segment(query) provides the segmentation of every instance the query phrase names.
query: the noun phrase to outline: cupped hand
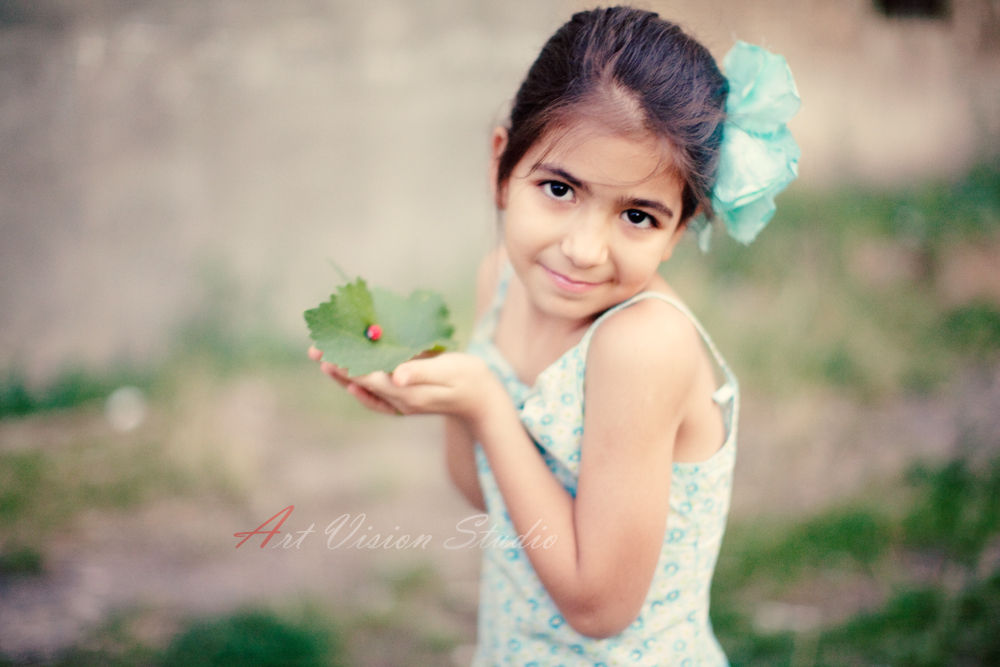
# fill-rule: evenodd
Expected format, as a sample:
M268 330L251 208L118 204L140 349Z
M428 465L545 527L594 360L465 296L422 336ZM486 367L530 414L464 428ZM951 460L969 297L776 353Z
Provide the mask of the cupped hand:
M347 370L329 362L321 361L324 353L312 345L308 352L310 358L314 361L320 362L320 370L342 386L364 406L369 409L387 414L401 414L394 406L363 388L354 381L357 378L352 378L348 375Z
M383 402L402 414L446 414L472 421L478 420L491 405L495 405L493 397L506 394L499 382L483 361L477 357L462 353L445 353L434 357L412 360L399 365L391 375L381 372L348 379L373 398Z

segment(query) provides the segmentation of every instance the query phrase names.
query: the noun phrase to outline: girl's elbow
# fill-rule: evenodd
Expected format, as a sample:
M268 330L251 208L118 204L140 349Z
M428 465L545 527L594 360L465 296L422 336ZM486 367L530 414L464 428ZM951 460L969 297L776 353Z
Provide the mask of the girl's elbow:
M488 510L481 490L477 489L473 491L470 490L466 495L466 499L473 508L482 512L488 512Z
M638 618L639 609L634 610L618 608L612 605L583 605L571 610L564 611L564 616L567 622L577 633L593 639L606 639L619 634Z

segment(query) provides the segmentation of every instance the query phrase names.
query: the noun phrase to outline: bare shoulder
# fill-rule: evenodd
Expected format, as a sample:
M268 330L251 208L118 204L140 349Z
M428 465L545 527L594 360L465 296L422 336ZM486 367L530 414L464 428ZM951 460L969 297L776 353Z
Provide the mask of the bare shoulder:
M693 462L705 460L719 449L725 437L722 415L712 397L717 385L713 360L693 321L677 307L658 298L647 298L611 314L595 331L588 354L586 373L586 412L596 425L605 422L612 424L612 431L620 430L635 422L653 441L668 433L671 455L675 460ZM629 441L642 443L641 435Z
M588 352L588 374L592 370L601 377L617 378L626 375L645 386L684 391L694 382L700 368L706 361L700 337L691 320L675 306L657 298L647 298L614 313L605 319L595 331Z
M475 316L477 321L489 307L498 284L501 272L506 261L506 255L502 246L488 253L481 262L477 273L476 286Z

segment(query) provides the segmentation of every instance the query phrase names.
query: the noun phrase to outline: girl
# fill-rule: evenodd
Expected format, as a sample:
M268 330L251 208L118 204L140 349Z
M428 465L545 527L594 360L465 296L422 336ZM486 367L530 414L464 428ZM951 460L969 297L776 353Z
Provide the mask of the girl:
M773 197L795 174L798 151L783 125L798 102L784 59L740 43L727 59L728 83L705 48L654 13L618 7L578 13L548 41L518 92L508 127L497 128L492 137L491 183L503 219L503 245L483 262L478 279L479 320L467 352L405 362L392 373L353 377L328 362L321 367L369 409L396 414L433 413L445 415L447 464L452 480L473 506L487 510L499 537L525 545L484 551L476 665L726 665L707 616L709 586L728 511L739 403L736 380L698 322L657 272L690 226L707 230L706 219L719 214L735 237L748 242L773 213ZM714 364L721 368L725 383L717 387Z

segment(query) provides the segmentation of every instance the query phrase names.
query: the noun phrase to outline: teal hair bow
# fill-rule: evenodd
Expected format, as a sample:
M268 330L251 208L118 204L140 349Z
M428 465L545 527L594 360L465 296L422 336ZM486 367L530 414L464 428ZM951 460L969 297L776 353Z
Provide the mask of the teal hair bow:
M744 244L752 242L773 216L775 211L774 198L798 176L799 149L786 124L799 109L801 102L793 77L785 59L760 47L738 40L725 57L723 63L729 87L717 175L712 194L712 202L716 215L723 221L730 236ZM700 248L707 252L712 227L702 215L691 226L698 235Z

